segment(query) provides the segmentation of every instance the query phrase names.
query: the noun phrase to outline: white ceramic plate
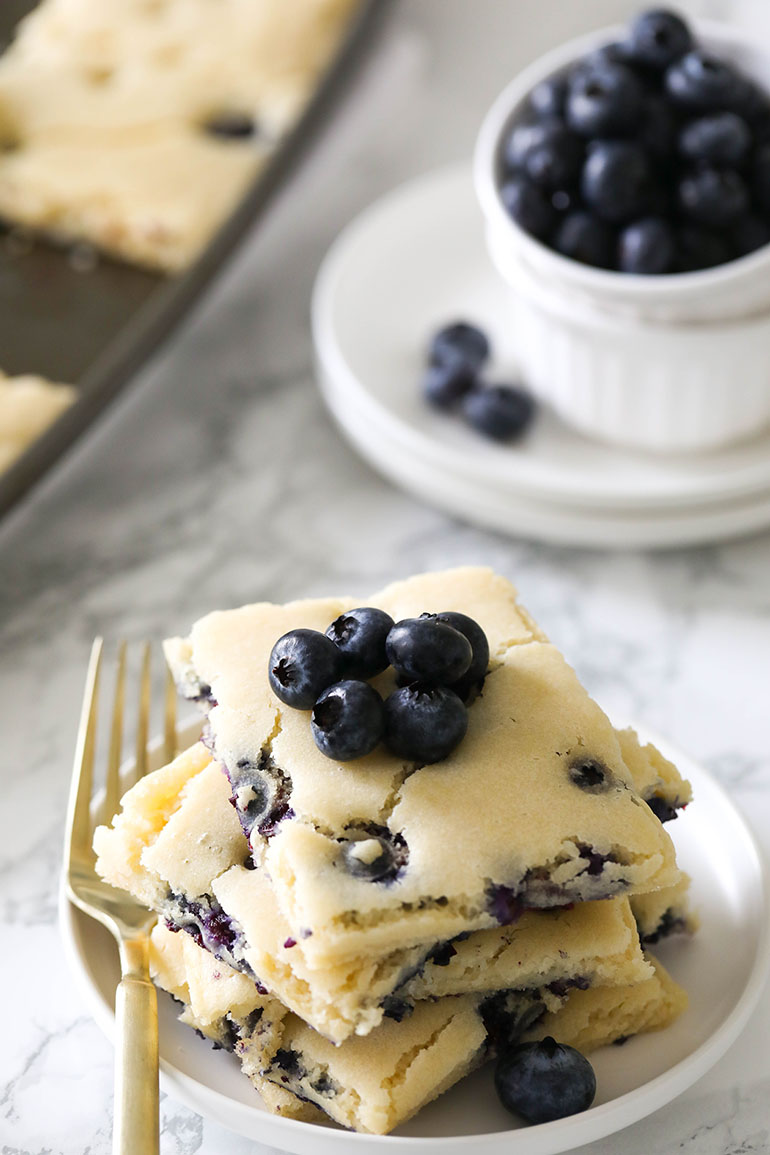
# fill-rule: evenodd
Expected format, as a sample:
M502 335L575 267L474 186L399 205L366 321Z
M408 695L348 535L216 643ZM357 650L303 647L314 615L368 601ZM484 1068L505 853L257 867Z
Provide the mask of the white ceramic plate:
M455 419L431 410L421 399L419 384L427 339L438 326L458 317L476 321L491 334L495 354L490 376L502 380L515 378L516 355L508 330L508 293L486 254L481 214L475 198L469 169L464 165L427 174L385 195L344 230L326 257L317 280L313 304L314 339L324 379L336 389L335 417L349 403L364 415L369 444L383 438L424 468L482 485L503 497L534 498L566 507L629 512L670 510L760 496L765 499L764 525L770 521L770 433L740 445L701 455L655 456L614 448L581 436L544 409L529 438L515 446L492 445Z
M269 1115L232 1055L216 1050L175 1019L178 1009L167 995L160 996L161 1081L163 1089L198 1113L248 1137L299 1155L337 1155L344 1151L386 1149L432 1155L471 1150L509 1155L553 1155L623 1129L674 1099L716 1062L744 1028L761 994L770 958L766 880L759 852L744 821L726 793L706 771L657 736L637 727L644 740L653 740L693 783L696 800L671 827L681 866L693 876L693 898L703 924L693 940L675 940L660 947L659 956L690 995L690 1009L666 1032L633 1038L620 1050L610 1047L592 1055L599 1085L595 1106L578 1116L534 1127L517 1127L496 1100L489 1068L477 1072L423 1110L417 1118L388 1137L368 1136ZM105 929L61 898L60 924L69 961L86 1001L100 1027L111 1037L114 1024L113 1001L119 974L116 948ZM200 720L180 730L180 745L190 744L200 731ZM151 767L162 765L162 744L154 744Z
M720 504L663 508L656 511L610 508L593 510L542 500L507 491L484 480L458 474L457 470L427 461L391 436L390 431L334 381L319 364L317 377L327 405L345 434L365 459L393 482L442 509L465 520L505 533L568 546L620 549L653 548L676 548L743 536L770 526L770 492Z

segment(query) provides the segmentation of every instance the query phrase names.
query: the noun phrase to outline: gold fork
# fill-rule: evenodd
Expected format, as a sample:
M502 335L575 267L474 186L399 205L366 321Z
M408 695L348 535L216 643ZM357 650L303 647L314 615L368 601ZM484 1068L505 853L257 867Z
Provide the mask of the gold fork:
M116 940L119 950L122 976L116 992L115 1112L112 1155L157 1155L159 1147L158 1038L157 997L149 975L149 934L157 917L127 893L106 883L96 873L92 842L95 825L93 798L99 688L104 640L96 638L91 652L79 727L69 802L64 852L64 868L68 897L74 904L108 928ZM107 762L103 821L110 822L118 808L121 791L132 785L148 772L148 744L151 694L151 644L142 645L135 746L135 767L127 780L120 777L125 703L127 646L119 643ZM174 685L167 674L164 702L164 743L167 762L176 755L176 717Z

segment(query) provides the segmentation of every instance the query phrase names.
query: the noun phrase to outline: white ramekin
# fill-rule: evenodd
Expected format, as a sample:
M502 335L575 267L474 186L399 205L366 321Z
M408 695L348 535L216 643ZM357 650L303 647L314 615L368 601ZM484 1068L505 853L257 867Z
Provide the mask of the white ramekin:
M572 41L547 54L517 76L492 105L481 127L474 157L475 186L485 218L487 246L493 262L510 289L510 317L522 370L534 391L552 404L565 420L589 435L617 444L661 452L704 450L748 437L770 423L770 245L728 264L700 272L646 277L599 270L564 257L525 233L508 215L499 196L500 148L507 129L521 112L534 85L600 45L617 39L621 30L614 27ZM749 75L770 88L770 50L749 42L747 32L704 21L693 24L699 43L739 65Z

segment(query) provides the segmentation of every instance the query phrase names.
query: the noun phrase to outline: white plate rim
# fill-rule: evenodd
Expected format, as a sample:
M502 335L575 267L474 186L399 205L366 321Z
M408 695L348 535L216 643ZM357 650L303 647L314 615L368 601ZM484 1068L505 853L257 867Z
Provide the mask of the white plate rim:
M254 1110L185 1074L166 1059L160 1058L160 1088L195 1112L245 1136L294 1153L330 1152L364 1145L408 1149L430 1155L447 1149L460 1150L467 1145L513 1155L555 1155L619 1132L675 1099L708 1071L740 1035L764 991L770 968L770 873L753 832L723 786L704 767L649 728L635 721L614 724L634 727L644 742L653 742L667 758L687 765L717 796L739 831L756 873L758 906L764 914L751 969L742 993L724 1020L692 1053L646 1083L610 1101L563 1120L515 1130L445 1137L381 1136L358 1133L258 1112L260 1136L238 1127L233 1115L255 1117ZM77 920L87 918L68 900L63 880L59 892L58 922L67 962L80 992L97 1025L112 1043L114 1035L114 1013L91 979L78 943ZM179 748L194 741L200 731L200 717L178 726ZM162 751L164 739L159 736L148 747L151 757ZM283 1146L295 1138L299 1145Z
M411 201L429 196L456 195L460 185L472 190L472 178L467 163L455 164L422 174L402 183L373 202L342 230L325 255L316 278L311 299L311 324L316 353L326 373L339 383L341 390L367 409L375 428L386 431L412 453L452 471L478 475L479 461L464 467L461 454L401 419L374 396L349 364L337 339L334 317L335 295L352 254L363 238L395 213L409 211ZM527 456L510 456L506 471L483 470L486 480L519 495L576 507L612 508L618 510L664 508L674 505L707 505L770 492L770 466L759 462L735 470L734 480L706 490L685 484L677 493L648 495L626 491L615 493L587 485L585 475L575 470L570 488L549 481L539 469L534 477ZM770 445L770 430L746 444ZM683 460L708 462L710 454L688 455ZM598 440L595 444L597 452L607 451ZM490 263L490 278L498 277ZM732 447L732 452L740 453L741 445Z

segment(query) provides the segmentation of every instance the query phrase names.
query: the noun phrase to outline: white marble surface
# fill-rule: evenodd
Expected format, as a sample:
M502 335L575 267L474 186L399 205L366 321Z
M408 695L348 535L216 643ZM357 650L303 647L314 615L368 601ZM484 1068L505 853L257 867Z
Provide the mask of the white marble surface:
M483 108L516 67L555 40L624 15L635 6L615 0L569 3L565 0L404 0L391 4L376 53L358 73L338 113L262 225L200 308L97 427L0 530L0 699L3 717L3 790L0 805L0 990L3 994L0 1060L0 1152L4 1155L102 1155L110 1150L112 1056L67 975L55 925L62 819L86 659L93 634L160 637L183 629L204 610L258 598L365 589L407 572L472 560L490 563L516 579L527 602L611 714L643 718L701 759L728 785L770 854L770 758L767 735L770 676L770 534L726 546L655 555L569 551L513 541L458 524L393 490L356 459L327 418L313 386L307 307L313 274L326 247L344 223L377 194L416 172L468 155ZM678 1101L625 1134L590 1148L604 1153L714 1155L770 1151L770 993L744 1036L709 1075ZM164 1155L265 1155L266 1150L210 1124L166 1097L162 1103ZM770 13L764 0L713 0L690 8L734 14L770 35Z

